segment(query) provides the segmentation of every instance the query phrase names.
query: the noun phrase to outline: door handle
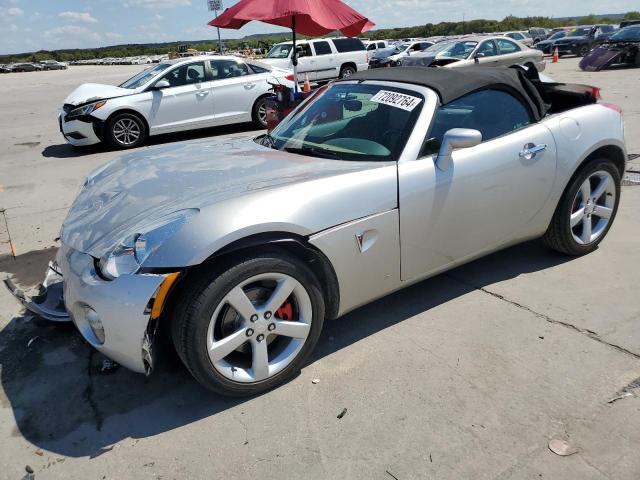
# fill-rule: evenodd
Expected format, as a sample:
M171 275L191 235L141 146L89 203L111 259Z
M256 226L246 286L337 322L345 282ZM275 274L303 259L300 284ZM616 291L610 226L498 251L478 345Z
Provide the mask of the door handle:
M249 90L255 87L255 84L253 83L246 83L248 84L244 84L244 88L247 90Z
M207 91L200 91L196 93L196 96L201 97L203 97L209 94L209 93L208 89Z
M525 145L523 150L519 152L519 157L526 160L530 160L534 158L536 154L546 150L547 146L546 144L540 144L536 145L532 143L529 143Z

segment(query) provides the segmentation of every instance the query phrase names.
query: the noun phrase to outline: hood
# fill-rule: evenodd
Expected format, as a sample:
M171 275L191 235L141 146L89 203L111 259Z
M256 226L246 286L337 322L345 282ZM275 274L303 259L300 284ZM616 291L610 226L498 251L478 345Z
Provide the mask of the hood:
M403 66L429 66L433 63L435 59L435 55L431 54L417 53L403 58L402 63Z
M108 85L89 83L82 85L74 90L64 101L65 104L76 105L87 103L91 101L131 95L134 91L134 90Z
M212 141L208 139L162 146L132 153L116 159L90 174L83 188L71 207L62 227L61 237L64 243L77 250L99 257L105 254L126 236L137 233L138 229L164 216L180 210L191 208L204 209L234 198L322 178L380 167L380 162L343 161L302 156L260 146L250 138Z
M280 59L276 58L263 58L258 61L262 63L285 70L289 69L291 65L291 59L289 58Z
M556 44L565 44L583 41L585 41L589 38L586 36L569 36L561 38L555 41Z

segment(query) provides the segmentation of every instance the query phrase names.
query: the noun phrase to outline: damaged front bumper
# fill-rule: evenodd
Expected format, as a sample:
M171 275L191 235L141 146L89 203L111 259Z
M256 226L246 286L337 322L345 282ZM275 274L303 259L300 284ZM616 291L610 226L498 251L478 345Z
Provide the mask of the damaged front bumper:
M4 281L16 298L30 311L46 319L57 321L71 320L88 343L109 358L133 371L148 374L152 371L154 362L153 347L158 320L152 318L151 314L156 295L168 274L139 274L123 275L111 281L102 279L96 272L93 257L62 245L54 262L50 265L39 296L29 298L9 280Z
M62 276L58 266L55 262L49 262L44 281L38 287L37 295L29 296L15 285L9 277L3 281L14 297L30 312L40 317L51 321L64 322L70 321L71 319L64 305Z

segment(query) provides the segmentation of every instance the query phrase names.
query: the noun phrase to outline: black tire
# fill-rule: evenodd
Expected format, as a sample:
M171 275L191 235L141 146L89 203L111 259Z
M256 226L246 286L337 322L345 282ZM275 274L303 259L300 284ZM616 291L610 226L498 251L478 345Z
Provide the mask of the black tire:
M138 115L127 112L116 114L107 121L104 137L108 144L117 149L127 149L139 147L145 143L148 134L145 122ZM127 125L136 125L131 128L132 136L136 131L138 135L134 141L125 141L125 138L131 139L133 137L122 137L116 130L122 126L123 122Z
M266 97L260 97L255 103L252 109L252 119L253 123L257 128L262 129L267 128L266 105Z
M587 254L595 250L600 242L604 239L615 219L620 199L621 187L621 177L619 171L612 161L602 158L595 158L583 166L574 176L562 196L549 226L542 239L549 248L568 255L577 256ZM613 210L608 223L596 240L587 244L580 244L574 239L570 225L570 218L575 198L581 185L593 174L598 171L604 171L609 173L614 181L616 196Z
M177 353L196 380L205 387L217 393L230 396L250 396L265 392L288 381L297 374L308 356L314 349L322 329L325 309L324 301L318 281L309 268L302 262L293 256L278 251L259 255L219 266L217 269L202 269L191 278L187 278L188 285L183 287L173 310L174 314L172 321L172 337ZM295 278L304 287L311 301L312 317L310 330L304 344L293 360L284 369L272 376L260 381L245 383L231 380L216 370L211 362L207 352L207 331L213 314L226 295L239 283L256 275L276 272Z
M577 56L582 57L586 56L589 53L590 49L588 45L584 45L579 47L577 52Z
M356 68L352 65L343 65L340 70L339 77L340 79L349 77L356 73Z

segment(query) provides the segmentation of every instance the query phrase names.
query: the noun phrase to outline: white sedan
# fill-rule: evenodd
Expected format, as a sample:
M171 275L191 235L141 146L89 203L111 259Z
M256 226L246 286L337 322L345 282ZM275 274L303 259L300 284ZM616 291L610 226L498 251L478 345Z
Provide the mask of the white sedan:
M119 86L96 84L83 84L68 96L58 117L60 129L66 140L74 146L85 146L105 142L117 148L131 148L141 146L148 136L214 126L252 121L260 128L266 128L266 113L265 100L270 94L270 82L284 84L293 88L293 76L291 72L259 63L228 56L199 56L159 63L131 78Z

